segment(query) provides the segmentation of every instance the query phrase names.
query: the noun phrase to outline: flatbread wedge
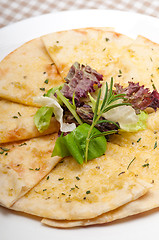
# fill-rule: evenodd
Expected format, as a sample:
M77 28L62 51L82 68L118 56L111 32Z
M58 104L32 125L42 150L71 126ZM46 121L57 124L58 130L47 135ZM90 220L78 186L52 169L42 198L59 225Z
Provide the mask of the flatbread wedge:
M53 169L42 181L23 197L17 201L12 207L12 209L47 218L61 220L90 219L114 209L135 199L146 193L151 185L145 181L140 180L133 172L128 172L122 175L123 167L120 158L116 159L115 160L114 155L118 155L119 150L123 155L123 149L110 143L109 145L106 154L101 157L88 162L87 164L79 165L75 160L70 157L66 158Z
M48 55L42 42L40 38L36 38L26 43L11 53L3 59L0 63L0 97L6 99L10 100L14 102L21 103L26 105L37 106L33 100L33 96L41 96L45 93L51 88L64 83L60 76L57 70L55 65Z
M34 123L34 116L38 108L30 106L27 106L9 101L8 100L0 99L0 111L3 115L3 116L0 120L0 143L4 143L17 141L31 138L49 134L56 132L58 132L59 127L59 123L55 120L56 119L52 117L50 125L48 129L41 133L38 131Z
M159 119L158 117L159 111L151 114L150 115L147 122L147 129L136 133L121 133L118 135L111 137L110 141L114 144L116 144L116 148L123 147L124 157L122 158L121 151L117 154L114 155L114 158L119 159L123 159L123 161L119 161L123 167L123 175L128 170L133 172L140 178L152 184L152 188L145 195L140 198L136 200L126 204L114 210L91 219L85 219L74 221L58 221L50 219L43 219L42 223L55 227L68 228L70 227L85 226L110 222L119 219L140 213L159 207L159 161L158 154L159 156L158 143L159 134L158 131ZM130 155L129 148L134 155L131 155L132 161L131 159L129 163L127 160L128 155Z
M159 89L159 84L158 80L159 76L159 66L158 68L159 58L158 54L159 50L159 44L155 43L148 39L144 37L139 35L132 43L132 44L125 49L123 49L122 57L119 60L119 67L121 71L120 81L118 81L122 84L120 85L127 86L128 82L128 81L137 82L149 88L151 91L156 88L158 91Z
M130 45L134 41L127 36L111 31L106 31L103 29L89 28L84 29L78 29L72 30L53 33L43 36L42 39L49 54L52 59L55 63L59 72L63 78L66 76L72 64L75 62L86 65L86 64L95 69L100 73L104 75L104 79L110 81L110 75L113 76L114 68L119 74L118 62L121 55L122 50Z
M153 208L157 208L158 206L157 198L155 202L155 199L153 194L150 190L148 193L141 197L136 200L126 204L114 210L91 219L86 219L70 221L66 220L55 220L43 218L41 222L49 226L60 228L68 228L88 226L92 225L109 223L110 222L128 217L129 216L135 215L152 209L152 205L153 203ZM152 196L154 201L152 203ZM155 197L158 197L157 193Z
M19 198L22 196L38 183L43 177L50 172L52 168L56 165L61 158L59 157L51 157L54 145L57 138L57 134L49 135L37 138L34 138L30 140L18 142L13 142L9 144L0 144L0 186L1 184L0 193L0 204L4 206L9 207Z
M141 177L146 180L152 183L153 187L148 191L148 193L141 197L136 200L126 204L114 210L107 213L105 213L95 218L90 219L86 219L75 221L57 221L49 219L44 219L43 218L42 223L55 227L67 228L71 227L84 226L107 223L119 219L133 215L150 210L159 206L159 184L158 171L159 167L158 154L154 154L154 155L143 152L141 152L136 154L136 158L132 164L131 163L130 170L132 171L141 178ZM124 153L127 154L127 148L125 148ZM145 159L148 159L149 156L149 160L145 162ZM125 171L126 167L122 170ZM148 165L145 164L150 164L148 168ZM124 167L125 164L122 163Z

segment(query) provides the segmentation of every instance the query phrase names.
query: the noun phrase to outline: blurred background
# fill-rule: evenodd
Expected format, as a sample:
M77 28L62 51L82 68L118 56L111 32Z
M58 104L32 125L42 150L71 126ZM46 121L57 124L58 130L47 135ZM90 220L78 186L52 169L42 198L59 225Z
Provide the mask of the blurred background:
M127 11L135 12L148 15L150 16L159 17L159 0L30 0L32 1L26 0L0 0L0 28L4 27L15 22L32 17L37 16L48 13L62 11L70 10L89 9L109 9Z

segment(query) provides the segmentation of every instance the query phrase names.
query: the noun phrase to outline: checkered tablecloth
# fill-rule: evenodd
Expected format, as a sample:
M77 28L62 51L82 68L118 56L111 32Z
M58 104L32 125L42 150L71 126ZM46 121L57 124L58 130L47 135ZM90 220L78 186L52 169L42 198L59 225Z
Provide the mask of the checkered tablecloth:
M31 17L36 16L47 13L66 10L89 9L113 9L136 12L153 16L159 17L159 0L30 0L32 1L26 0L0 0L0 28L18 21Z

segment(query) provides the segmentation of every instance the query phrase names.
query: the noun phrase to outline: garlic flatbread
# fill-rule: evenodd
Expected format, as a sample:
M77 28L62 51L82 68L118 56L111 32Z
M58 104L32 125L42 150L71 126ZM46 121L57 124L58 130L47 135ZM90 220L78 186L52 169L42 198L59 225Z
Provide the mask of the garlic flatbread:
M0 137L1 143L29 138L33 139L19 142L15 142L0 145L0 204L15 210L43 217L42 223L52 226L64 228L104 223L152 209L159 206L159 176L158 143L159 134L158 111L150 115L147 122L147 129L136 133L121 133L110 138L105 155L80 165L71 157L64 158L60 163L60 157L50 158L58 134L47 135L42 137L32 138L39 136L33 122L33 115L37 109L33 100L33 96L41 96L53 87L62 84L71 66L75 62L91 66L104 76L104 80L109 82L112 76L114 81L126 86L129 81L138 82L151 89L159 87L158 78L158 45L140 36L135 41L124 35L102 28L86 28L52 33L31 41L25 44L6 57L0 64L0 96L6 100L0 100L1 107L5 117L1 120ZM50 124L55 131L59 129L57 124ZM21 103L35 107L25 107L17 103ZM4 112L10 107L9 115ZM7 100L16 102L11 104ZM45 134L51 133L49 129Z
M121 147L122 151L118 151L115 155L113 155L116 160L120 159L120 163L123 167L123 175L127 171L134 172L139 178L148 182L152 184L152 188L145 195L138 199L107 213L105 213L95 218L85 220L69 221L59 221L48 219L44 219L41 221L45 224L55 227L68 228L70 227L85 226L110 222L122 218L140 213L159 207L159 159L158 138L159 140L158 125L159 120L158 116L159 112L158 111L150 115L147 122L147 130L141 131L134 133L121 133L118 135L111 137L111 142L116 145L116 149Z
M131 161L129 163L123 159L124 160L121 164L123 165L123 172L127 171L128 165L129 167L129 171L131 171L135 173L138 177L143 179L152 183L152 188L143 196L134 201L128 203L114 210L100 215L95 218L89 219L84 219L76 221L57 221L49 219L44 219L41 221L45 224L55 227L67 228L71 227L84 226L107 223L119 219L133 215L153 209L159 207L159 171L159 165L158 154L153 154L153 155L147 152L141 151L142 152L137 152L137 155L135 152L135 158L133 162L129 165L130 163ZM123 148L123 152L122 152L126 157L128 153L129 154L128 148ZM118 159L120 158L120 154L117 155Z
M0 63L0 97L13 101L13 102L22 103L26 105L36 106L33 100L33 96L41 96L45 93L51 88L58 85L62 84L63 82L57 70L55 65L48 55L42 42L40 38L37 38L26 43L11 53L3 59Z
M117 64L121 55L123 49L131 44L133 40L126 36L112 31L106 31L103 29L90 28L86 29L78 29L72 30L53 33L47 35L42 37L42 39L48 52L55 63L59 72L63 78L66 76L70 68L74 62L78 62L85 65L86 64L90 65L92 68L96 69L99 73L103 74L105 78L110 78L110 74L112 76L114 68L117 67L118 71L119 71Z
M22 196L38 183L57 163L61 159L58 157L51 157L55 142L57 138L57 134L50 135L37 138L34 138L30 140L18 142L13 142L9 144L0 144L0 186L1 184L0 193L0 202L3 206L10 207L16 200Z
M155 43L148 39L142 36L138 36L136 40L134 40L132 44L125 49L123 49L122 57L119 60L119 67L121 71L120 82L122 85L127 86L128 81L137 82L147 87L152 91L155 87L158 91L159 89L159 80L158 82L159 74L159 54L158 56L159 48L159 44Z
M54 119L56 118L52 118L51 121L49 128L45 131L41 133L38 131L34 123L34 116L38 108L30 106L27 106L9 101L8 100L0 99L0 112L1 112L3 116L0 120L0 143L3 143L16 141L33 138L34 137L38 137L38 136L50 134L58 131L59 127L59 123Z
M86 164L80 165L72 158L66 158L53 169L42 181L23 197L16 202L12 207L12 209L28 213L42 217L61 220L89 219L114 209L141 196L147 192L150 184L141 180L132 172L127 171L122 175L123 167L120 158L116 159L114 155L118 156L119 150L123 154L123 149L112 144L108 144L108 148L106 154L99 158L90 161ZM134 153L130 153L131 156ZM128 159L130 162L130 157Z

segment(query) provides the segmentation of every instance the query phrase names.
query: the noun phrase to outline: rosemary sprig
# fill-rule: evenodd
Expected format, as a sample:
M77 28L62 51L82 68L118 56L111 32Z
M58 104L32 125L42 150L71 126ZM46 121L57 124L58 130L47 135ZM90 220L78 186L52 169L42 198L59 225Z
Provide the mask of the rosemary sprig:
M114 95L113 90L113 78L111 78L110 88L108 91L108 83L106 82L105 94L104 97L101 107L100 106L99 104L101 95L101 89L100 89L98 94L94 112L94 116L93 119L92 124L88 133L86 140L85 158L85 162L87 162L88 158L88 154L89 144L91 140L97 137L110 134L113 134L118 131L117 130L113 130L101 133L102 134L92 135L92 131L95 126L99 123L101 123L102 119L101 121L99 120L103 113L107 112L112 109L121 106L126 105L130 105L130 104L125 102L119 103L115 103L116 101L120 99L124 100L124 98L125 94L122 94ZM103 120L103 121L112 123L116 125L116 123L107 120ZM113 103L115 104L112 104Z

